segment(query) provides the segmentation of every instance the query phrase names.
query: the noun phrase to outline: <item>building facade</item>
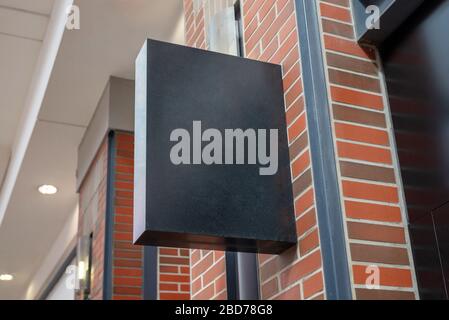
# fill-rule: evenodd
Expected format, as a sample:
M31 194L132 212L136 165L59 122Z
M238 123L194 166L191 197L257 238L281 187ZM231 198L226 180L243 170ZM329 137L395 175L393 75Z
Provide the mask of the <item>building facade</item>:
M281 66L285 110L296 235L297 244L280 254L246 253L194 248L141 246L133 244L133 230L136 195L135 186L135 93L136 81L124 76L111 75L85 130L77 150L76 189L78 200L76 242L57 266L62 271L76 260L77 279L75 298L79 300L246 300L356 300L389 299L393 300L448 299L449 253L447 246L447 184L449 156L444 146L447 136L449 89L448 62L449 46L442 40L449 16L449 1L337 0L183 0L184 46L231 55ZM59 271L35 298L50 297L61 276Z
M201 1L184 0L185 45L206 50L222 51L214 41L213 22L227 9L231 8L240 33L237 38L238 51L242 57L282 65L282 72L297 234L297 246L279 255L260 254L245 258L257 261L248 272L257 278L257 292L252 297L263 299L419 299L419 293L410 233L406 199L392 115L380 45L374 41L362 41L356 25L357 14L356 1L340 0L300 1L286 0ZM145 254L144 249L132 245L133 175L133 132L113 129L103 141L80 187L81 202L95 193L97 219L93 235L91 298L129 299L151 297L159 299L235 299L245 283L238 274L243 271L233 267L227 260L240 258L224 252L179 248L155 248ZM157 275L149 277L158 283L145 286L145 271L152 262ZM82 205L80 225L88 208ZM97 187L90 186L94 180L90 176L96 176ZM110 209L105 209L105 201L109 203Z

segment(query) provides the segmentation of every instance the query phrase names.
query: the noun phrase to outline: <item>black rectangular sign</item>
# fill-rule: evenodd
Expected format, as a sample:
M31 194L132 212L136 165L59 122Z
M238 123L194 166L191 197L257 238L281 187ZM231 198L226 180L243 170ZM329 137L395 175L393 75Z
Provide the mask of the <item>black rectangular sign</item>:
M134 223L134 242L141 245L166 246L266 253L278 253L295 244L296 235L281 70L280 66L152 40L147 40L136 62L135 155Z

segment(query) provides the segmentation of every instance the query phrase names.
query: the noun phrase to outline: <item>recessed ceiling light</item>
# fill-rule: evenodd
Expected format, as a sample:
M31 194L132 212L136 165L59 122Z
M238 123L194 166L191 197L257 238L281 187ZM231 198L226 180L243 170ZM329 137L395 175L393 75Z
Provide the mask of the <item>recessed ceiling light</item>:
M13 275L9 274L1 274L0 277L0 281L9 281L13 280L14 276L13 278Z
M55 186L51 185L41 185L38 189L41 194L46 195L51 195L56 194L58 190Z

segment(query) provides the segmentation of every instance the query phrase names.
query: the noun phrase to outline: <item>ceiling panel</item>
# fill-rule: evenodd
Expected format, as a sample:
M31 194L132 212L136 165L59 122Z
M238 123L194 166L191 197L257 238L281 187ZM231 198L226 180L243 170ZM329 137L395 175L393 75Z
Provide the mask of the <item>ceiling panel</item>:
M0 86L1 90L0 99L0 183L4 176L8 160L11 156L10 152L23 109L42 44L46 31L54 0L0 0Z
M81 21L80 30L66 31L48 88L39 118L87 126L110 76L115 76L130 79L134 78L134 61L146 38L152 38L167 41L181 42L183 38L173 38L178 23L182 17L183 4L181 0L169 0L159 1L137 0L130 1L118 0L75 0L81 11Z
M6 7L15 8L20 10L29 11L49 15L51 12L54 0L0 0L0 7Z
M1 187L4 177L4 172L5 172L8 165L10 153L10 151L9 147L3 146L0 145L0 187Z
M39 122L35 129L20 173L4 220L0 228L0 273L12 273L15 277L14 281L0 283L0 299L11 298L20 298L24 293L26 285L47 254L65 222L72 212L77 200L75 175L78 144L84 132L84 128L44 122ZM41 184L52 184L58 187L58 193L54 196L42 196L37 189Z
M11 145L25 101L32 76L41 46L41 42L24 40L25 39L2 35L0 33L0 86L1 90L0 99L0 145L9 146Z
M39 40L41 41L44 37L46 31L48 20L48 16L38 15L31 13L0 7L0 34L15 36L27 39L34 40Z

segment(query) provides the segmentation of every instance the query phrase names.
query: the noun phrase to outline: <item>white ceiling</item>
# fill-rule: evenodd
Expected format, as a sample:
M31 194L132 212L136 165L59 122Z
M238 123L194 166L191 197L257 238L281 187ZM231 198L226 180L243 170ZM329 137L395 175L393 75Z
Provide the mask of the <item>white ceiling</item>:
M49 85L40 116L41 119L64 122L86 126L90 120L110 75L132 79L134 78L134 61L144 41L147 37L169 41L183 42L181 37L174 38L174 34L182 9L182 0L166 0L162 1L146 0L82 0L74 2L80 4L81 20L81 29L77 31L66 31Z
M0 91L0 185L10 156L11 148L30 82L46 30L54 0L0 0Z
M73 171L66 168L76 168L76 149L83 132L82 128L59 125L53 123L39 122L35 129L13 192L7 212L0 228L0 271L14 274L14 282L0 282L0 298L21 298L28 283L51 247L54 240L63 226L66 219L76 205L75 177ZM44 196L37 192L37 187L43 183L58 185L59 190L56 197Z
M182 0L166 0L162 1L146 0L79 0L74 3L80 7L81 30L66 30L60 48L36 125L0 231L0 273L13 273L16 279L11 282L0 282L0 299L22 298L31 279L58 235L65 221L70 215L77 200L75 189L76 151L85 130L92 116L102 92L110 76L133 78L135 57L146 37L183 44ZM53 0L0 0L0 116L0 179L8 159L11 146L23 106L24 100L34 68L51 9ZM59 190L56 196L50 198L41 196L36 190L37 186L44 183L55 184Z

